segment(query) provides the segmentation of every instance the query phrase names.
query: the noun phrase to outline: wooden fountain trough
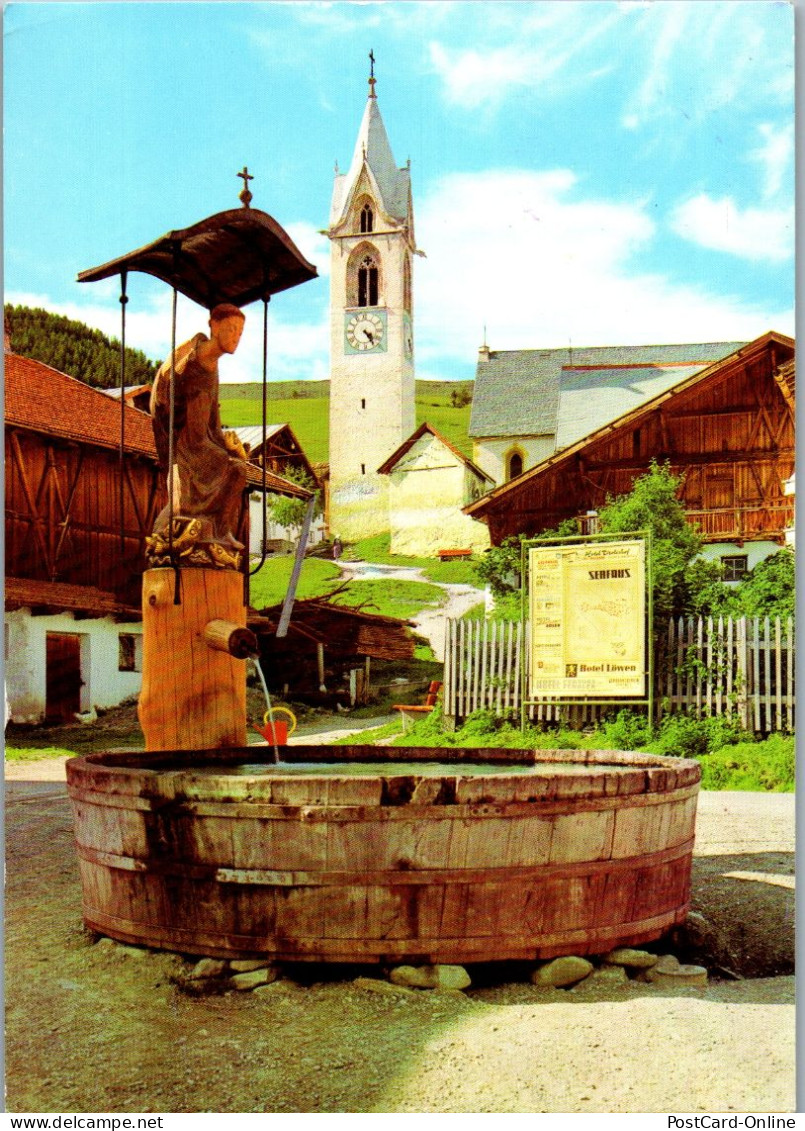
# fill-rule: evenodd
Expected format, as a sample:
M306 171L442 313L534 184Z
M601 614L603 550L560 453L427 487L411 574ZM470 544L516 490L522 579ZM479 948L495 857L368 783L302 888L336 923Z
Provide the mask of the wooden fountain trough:
M67 761L67 779L74 812L86 925L115 939L197 955L339 962L427 962L460 963L598 953L655 939L686 917L700 767L695 761L609 751L451 750L449 761L434 762L433 749L412 748L292 746L281 750L285 762L273 766L269 747L149 754L106 752Z

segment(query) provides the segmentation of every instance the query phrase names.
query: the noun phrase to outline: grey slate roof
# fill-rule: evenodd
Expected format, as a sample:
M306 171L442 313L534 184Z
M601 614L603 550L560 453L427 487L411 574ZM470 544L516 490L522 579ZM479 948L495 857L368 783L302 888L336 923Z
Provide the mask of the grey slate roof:
M408 168L398 168L395 163L376 98L370 97L367 102L349 170L335 176L329 225L334 226L341 220L351 191L363 168L364 158L375 180L380 197L380 203L385 212L401 223L408 217L410 186L410 172Z
M554 435L556 448L565 447L710 364L738 350L745 342L644 346L621 346L542 350L491 351L488 360L479 356L469 431L474 438Z

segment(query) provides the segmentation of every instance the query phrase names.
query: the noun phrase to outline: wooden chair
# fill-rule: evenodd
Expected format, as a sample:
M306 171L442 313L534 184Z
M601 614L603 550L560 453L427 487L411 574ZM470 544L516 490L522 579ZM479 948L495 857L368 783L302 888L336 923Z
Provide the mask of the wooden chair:
M436 705L438 694L442 685L442 681L432 681L429 685L424 704L412 705L395 704L394 709L400 711L403 733L408 733L411 729L419 716L431 712Z

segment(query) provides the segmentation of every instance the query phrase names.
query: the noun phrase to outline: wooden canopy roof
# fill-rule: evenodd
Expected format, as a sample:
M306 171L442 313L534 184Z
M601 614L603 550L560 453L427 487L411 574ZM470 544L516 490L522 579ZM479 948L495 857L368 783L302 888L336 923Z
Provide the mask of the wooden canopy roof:
M99 266L80 272L77 277L79 282L98 281L130 270L154 275L208 310L221 303L232 303L241 307L259 299L264 299L317 277L317 269L306 260L282 227L264 211L244 207L215 214L187 228L171 231L151 243Z

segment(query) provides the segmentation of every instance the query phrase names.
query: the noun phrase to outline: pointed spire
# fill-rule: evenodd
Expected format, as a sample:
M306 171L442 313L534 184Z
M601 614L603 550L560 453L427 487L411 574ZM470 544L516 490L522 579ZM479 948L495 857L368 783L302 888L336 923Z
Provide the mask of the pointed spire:
M336 224L342 219L349 204L351 194L364 170L370 176L377 202L386 215L399 223L408 222L410 209L410 164L401 169L396 165L382 119L375 91L374 54L373 49L369 54L370 66L369 93L349 169L345 174L336 173L331 206L330 223Z

